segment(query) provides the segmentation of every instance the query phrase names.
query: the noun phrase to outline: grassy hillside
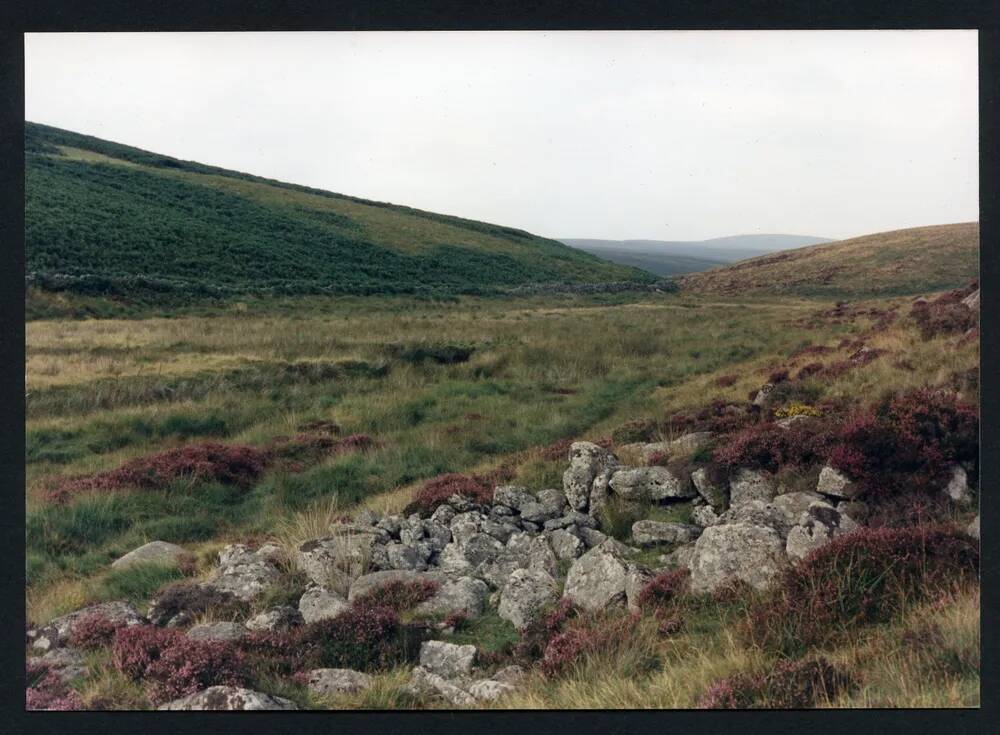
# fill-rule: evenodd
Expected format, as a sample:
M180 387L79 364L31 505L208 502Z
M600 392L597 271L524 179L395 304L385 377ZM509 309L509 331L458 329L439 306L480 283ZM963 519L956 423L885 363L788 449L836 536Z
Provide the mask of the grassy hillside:
M586 246L573 246L611 262L639 268L659 276L671 276L698 272L723 265L727 262L726 260L658 252L637 251L608 247Z
M46 126L26 124L26 267L29 285L88 294L131 295L157 293L192 295L267 294L477 293L526 283L652 280L650 274L606 262L557 242L514 229L331 193L172 158Z
M908 295L956 287L978 276L979 223L961 223L908 229L870 235L828 244L811 246L759 257L681 278L681 286L688 292L723 295L756 294L843 297Z

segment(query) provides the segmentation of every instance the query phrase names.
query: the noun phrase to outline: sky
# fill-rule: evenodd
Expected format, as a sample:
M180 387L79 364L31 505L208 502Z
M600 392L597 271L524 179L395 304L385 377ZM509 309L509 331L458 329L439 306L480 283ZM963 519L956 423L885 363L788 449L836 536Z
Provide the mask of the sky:
M347 194L511 226L549 237L691 240L750 233L786 233L842 238L906 227L978 220L978 76L976 31L582 32L25 34L26 118L168 155Z

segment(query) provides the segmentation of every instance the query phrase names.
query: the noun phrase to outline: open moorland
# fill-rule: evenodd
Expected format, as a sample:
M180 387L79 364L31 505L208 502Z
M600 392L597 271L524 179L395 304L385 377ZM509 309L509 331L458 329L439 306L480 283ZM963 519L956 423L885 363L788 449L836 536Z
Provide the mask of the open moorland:
M34 709L975 707L979 705L979 303L976 224L919 228L771 255L667 282L521 231L260 179L40 126L28 126L26 407L27 707Z
M662 468L687 482L699 467L720 478L719 515L733 500L724 478L737 468L763 472L774 485L763 494L798 492L811 502L827 451L850 436L862 452L874 427L856 424L887 396L884 441L904 442L893 422L937 421L919 441L948 445L933 451L921 443L909 466L884 470L927 476L895 485L864 511L872 535L835 557L814 557L809 584L820 585L842 565L865 560L892 574L920 548L920 574L907 567L888 583L860 576L817 630L758 636L778 623L760 619L799 577L758 592L750 585L695 594L676 557L712 506L685 488L680 497L608 503L594 528L636 550L622 562L656 583L635 613L604 607L569 621L555 594L540 596L548 615L521 632L496 609L498 588L482 582L480 601L419 615L410 606L391 615L398 634L476 646L483 678L516 664L528 679L486 707L694 707L723 695L740 706L975 706L978 702L978 592L973 548L962 531L941 531L941 550L905 535L918 523L964 530L975 513L975 429L979 365L974 312L936 321L923 313L957 309L955 302L915 308L910 298L836 305L809 301L729 301L667 294L609 304L585 297L431 303L389 299L304 303L291 314L274 305L234 305L211 317L33 321L28 324L28 615L36 626L93 604L123 600L146 616L172 594L219 579L219 553L230 544L277 544L277 572L250 600L195 606L186 623L151 630L183 630L194 624L247 621L276 608L297 610L317 576L299 550L364 511L388 529L419 512L425 524L455 490L460 511L486 507L495 486L562 490L572 441L589 440L616 453L623 465ZM164 672L138 673L120 663L127 641L81 642L83 674L71 684L83 707L148 707L211 683L238 683L310 707L469 707L471 702L449 690L412 686L419 643L367 657L331 651L302 662L271 660L264 634L254 633L230 654L218 653L192 681L172 682ZM371 676L364 688L336 694L294 675L324 667L358 669ZM179 545L183 555L118 569L111 562L152 540ZM587 541L577 540L547 570L560 590ZM349 577L383 568L428 568L427 561L402 557L377 564L362 554ZM955 463L967 465L970 491L957 503L941 494ZM881 445L853 468L859 480L897 449ZM693 453L669 450L671 439L713 432ZM665 523L637 543L635 522ZM627 620L628 634L602 639L599 631ZM921 390L945 391L924 416ZM788 430L775 423L798 417L807 428ZM775 385L760 406L751 402L768 383ZM780 669L790 681L764 681ZM238 652L241 670L227 668Z

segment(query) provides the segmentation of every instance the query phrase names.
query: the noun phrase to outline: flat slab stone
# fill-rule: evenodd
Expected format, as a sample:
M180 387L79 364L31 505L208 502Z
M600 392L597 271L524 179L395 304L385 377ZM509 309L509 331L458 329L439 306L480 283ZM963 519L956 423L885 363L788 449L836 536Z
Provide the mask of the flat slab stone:
M111 564L112 568L117 570L126 569L141 564L151 563L162 564L175 564L180 557L186 553L184 548L175 544L157 540L152 541L129 552L116 560Z

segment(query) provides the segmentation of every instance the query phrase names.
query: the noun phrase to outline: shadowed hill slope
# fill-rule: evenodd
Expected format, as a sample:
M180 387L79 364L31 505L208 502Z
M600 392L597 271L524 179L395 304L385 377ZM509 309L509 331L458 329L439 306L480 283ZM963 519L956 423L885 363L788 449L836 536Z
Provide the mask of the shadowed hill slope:
M874 234L828 244L816 245L754 258L677 279L683 290L694 293L726 295L784 295L838 297L869 297L919 294L956 287L978 276L979 224L974 222L923 227Z
M654 280L648 273L605 261L552 240L515 229L332 193L177 159L30 122L26 127L26 266L28 285L82 293L124 295L154 292L172 292L195 295L268 294L476 293L532 283Z

